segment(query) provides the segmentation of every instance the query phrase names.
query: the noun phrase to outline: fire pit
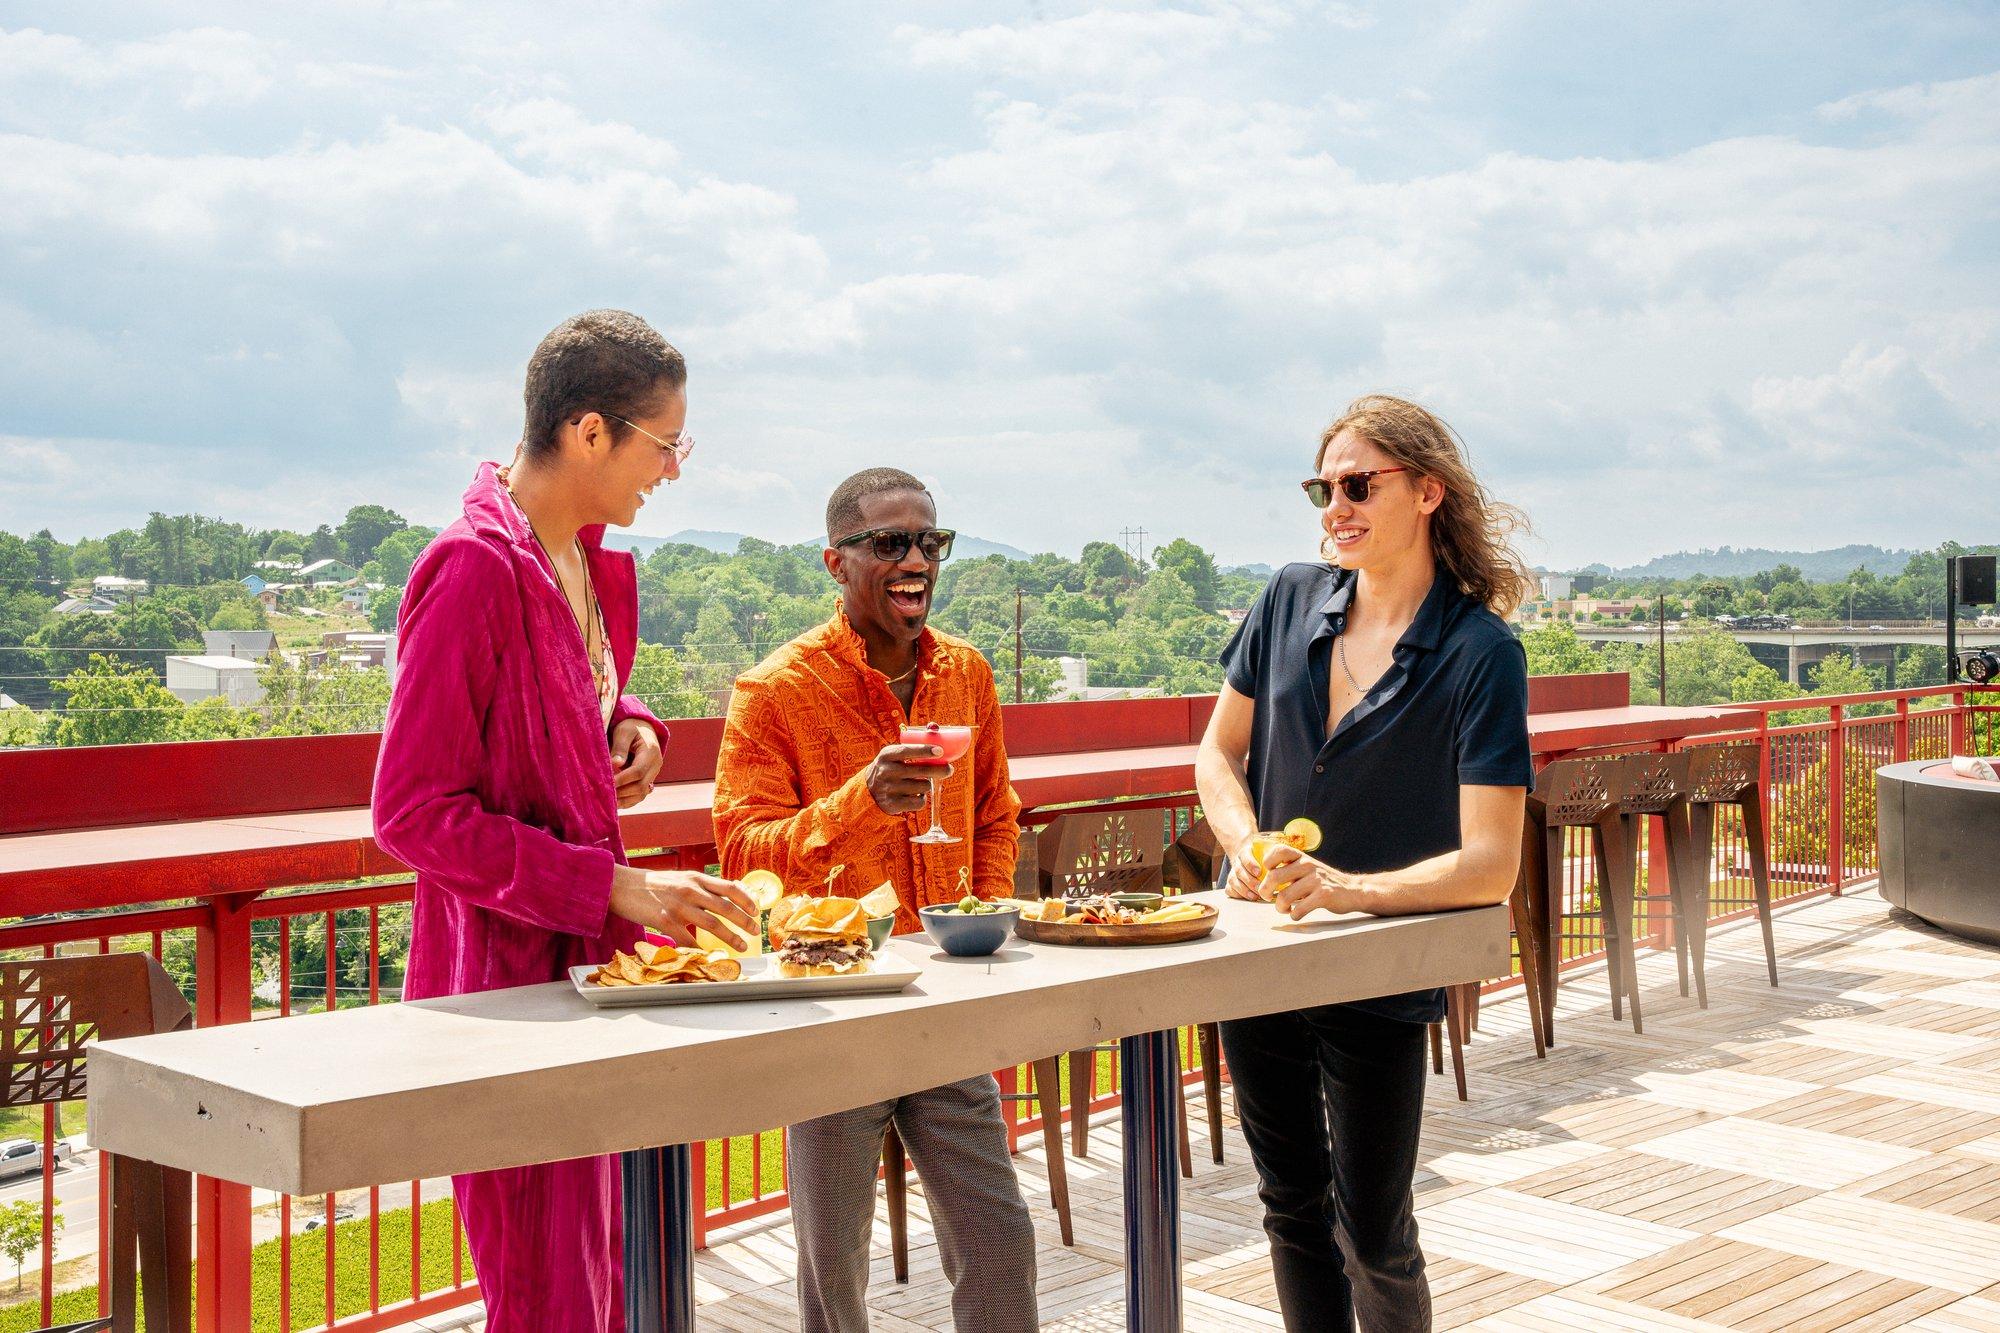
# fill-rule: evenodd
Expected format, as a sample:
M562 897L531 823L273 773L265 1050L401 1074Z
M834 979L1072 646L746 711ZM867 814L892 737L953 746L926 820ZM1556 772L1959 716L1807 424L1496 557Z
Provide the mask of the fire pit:
M1957 776L1948 762L1931 760L1886 765L1877 771L1880 890L1884 899L1952 933L1985 942L2000 943L2000 783Z

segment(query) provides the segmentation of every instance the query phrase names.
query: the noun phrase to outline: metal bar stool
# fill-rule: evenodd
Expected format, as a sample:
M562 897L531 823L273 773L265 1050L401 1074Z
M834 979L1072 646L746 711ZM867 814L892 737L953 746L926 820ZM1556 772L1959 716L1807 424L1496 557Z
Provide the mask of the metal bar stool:
M1687 760L1686 787L1690 834L1687 854L1692 886L1698 896L1702 918L1706 922L1717 808L1731 805L1740 812L1752 874L1754 905L1760 922L1770 984L1778 986L1773 930L1768 848L1757 746L1750 744L1700 745L1682 752ZM1705 955L1705 932L1696 944L1697 965Z
M1663 903L1669 907L1674 925L1674 945L1680 994L1688 996L1691 969L1698 1006L1706 1009L1705 956L1706 894L1694 902L1687 829L1687 758L1682 752L1626 755L1617 762L1613 788L1619 832L1611 853L1625 860L1614 881L1632 886L1629 893L1621 891L1613 904L1624 918L1618 947L1635 1033L1643 1033L1638 982L1631 937L1635 913ZM1644 892L1637 890L1641 820L1658 816L1663 832L1668 883L1665 893L1649 881ZM1614 1021L1620 1017L1619 993L1614 986L1611 1005Z
M87 1091L87 1043L191 1028L192 1011L158 962L145 954L121 953L0 964L0 1105L35 1106L80 1099ZM109 1276L109 1318L73 1326L81 1329L108 1328L127 1333L136 1328L142 1299L146 1329L159 1333L190 1333L192 1305L192 1179L188 1172L101 1152L99 1168L109 1176L111 1205L110 1251L100 1259Z
M1621 898L1625 901L1622 927L1604 926L1608 937L1623 931L1627 947L1620 953L1614 938L1606 938L1608 968L1615 1005L1625 974L1621 969L1630 953L1631 881L1613 882L1626 864L1624 856L1607 856L1607 843L1623 839L1615 795L1617 757L1585 757L1554 761L1541 770L1528 797L1528 813L1541 842L1541 856L1536 858L1537 892L1530 893L1541 956L1549 961L1541 976L1545 1042L1554 1044L1554 1018L1565 922L1607 919L1612 903ZM1566 836L1569 829L1586 829L1597 871L1599 910L1585 913L1565 912L1562 901Z
M1511 925L1520 960L1532 1036L1538 1060L1545 1057L1552 1035L1547 1031L1543 1008L1543 953L1534 905L1543 898L1535 888L1541 882L1534 869L1539 844L1531 817L1524 821L1524 844L1521 866L1508 900ZM1430 1024L1430 1041L1433 1072L1441 1076L1444 1071L1445 1034L1449 1034L1453 1073L1458 1100L1468 1101L1464 1051L1479 1023L1480 983L1468 983L1446 988L1447 1014L1443 1021Z
M1053 1056L1033 1062L1035 1091L1031 1093L1000 1093L1003 1108L1022 1102L1036 1102L1041 1125L1052 1199L1063 1245L1073 1246L1074 1238L1066 1168L1062 1148L1060 1088L1060 1056ZM884 1136L883 1171L891 1241L891 1255L895 1282L907 1284L909 1280L907 1220L907 1155L893 1122Z

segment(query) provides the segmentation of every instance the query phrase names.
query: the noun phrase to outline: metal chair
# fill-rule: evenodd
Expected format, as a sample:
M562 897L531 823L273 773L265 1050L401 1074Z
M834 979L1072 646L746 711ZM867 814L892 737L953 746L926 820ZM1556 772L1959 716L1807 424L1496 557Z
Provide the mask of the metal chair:
M1614 1007L1631 964L1630 931L1633 885L1629 879L1613 878L1625 874L1626 857L1607 854L1607 846L1622 839L1625 833L1617 812L1618 757L1587 757L1554 761L1541 770L1528 797L1528 817L1541 845L1534 872L1539 882L1531 886L1533 928L1542 957L1549 961L1541 976L1544 1041L1554 1043L1554 1016L1565 922L1598 919L1603 922ZM1565 913L1562 901L1566 835L1569 829L1586 829L1597 871L1600 910L1590 913Z
M1621 832L1616 849L1628 862L1621 877L1634 886L1630 901L1635 912L1666 903L1674 921L1674 947L1680 994L1688 996L1691 971L1698 1007L1707 1008L1705 976L1706 892L1695 895L1689 855L1687 824L1687 758L1682 752L1625 755L1617 765L1616 806ZM1658 816L1663 836L1668 886L1664 894L1649 882L1645 893L1637 891L1640 820ZM1635 1032L1643 1032L1636 970L1628 972L1628 988ZM1619 1018L1619 997L1613 990L1612 1017Z
M1542 978L1546 964L1535 909L1542 896L1535 890L1540 881L1535 868L1539 850L1531 815L1524 822L1524 849L1520 868L1508 901L1511 925L1520 961L1533 1041L1537 1058L1546 1058L1547 1046L1552 1039L1545 1019ZM1480 983L1468 983L1446 988L1447 1014L1443 1021L1430 1024L1430 1042L1433 1072L1441 1076L1444 1071L1444 1037L1447 1033L1458 1100L1468 1101L1464 1051L1478 1025Z
M120 953L0 963L0 1104L21 1107L54 1104L82 1098L87 1094L87 1043L191 1028L192 1012L158 962L144 954ZM100 1168L109 1178L112 1205L107 1287L110 1317L64 1326L68 1330L110 1329L130 1333L137 1328L142 1271L145 1327L152 1333L190 1333L192 1303L192 1179L187 1172L101 1152Z
M1683 752L1687 763L1685 782L1689 833L1687 852L1691 888L1699 897L1701 916L1706 921L1709 893L1709 875L1715 839L1716 812L1720 806L1734 806L1741 815L1752 873L1754 904L1761 927L1770 985L1778 986L1773 930L1769 862L1758 750L1753 744L1699 745ZM1705 956L1705 932L1695 945L1697 960Z
M1062 1147L1060 1089L1060 1057L1052 1056L1033 1063L1035 1091L1031 1093L1001 1093L1002 1106L1028 1101L1036 1101L1041 1123L1053 1205L1056 1212L1063 1245L1074 1245L1073 1224ZM907 1155L893 1122L884 1136L883 1171L891 1241L891 1255L895 1282L907 1284L909 1280L907 1223Z

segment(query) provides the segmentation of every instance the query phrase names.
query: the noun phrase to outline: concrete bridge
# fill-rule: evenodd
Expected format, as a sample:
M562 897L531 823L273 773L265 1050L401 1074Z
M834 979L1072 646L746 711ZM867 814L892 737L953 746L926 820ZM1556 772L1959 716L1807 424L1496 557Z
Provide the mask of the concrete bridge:
M1747 647L1758 661L1781 672L1792 685L1800 685L1802 668L1815 664L1835 652L1849 652L1864 664L1885 667L1887 688L1895 688L1896 648L1919 644L1945 645L1943 626L1894 624L1875 630L1841 626L1819 627L1804 626L1786 630L1745 630L1716 626ZM1573 626L1579 638L1589 642L1656 642L1660 633L1657 625L1609 625L1578 623ZM2000 649L2000 629L1974 627L1962 621L1958 635L1960 651L1980 647ZM1685 622L1668 621L1669 639L1678 633Z

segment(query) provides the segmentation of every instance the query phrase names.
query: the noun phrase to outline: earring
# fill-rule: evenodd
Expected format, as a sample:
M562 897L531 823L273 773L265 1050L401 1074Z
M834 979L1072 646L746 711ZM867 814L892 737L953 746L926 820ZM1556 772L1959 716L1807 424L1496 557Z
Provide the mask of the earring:
M1319 544L1319 553L1322 560L1331 563L1335 561L1337 549L1331 537L1323 536Z

